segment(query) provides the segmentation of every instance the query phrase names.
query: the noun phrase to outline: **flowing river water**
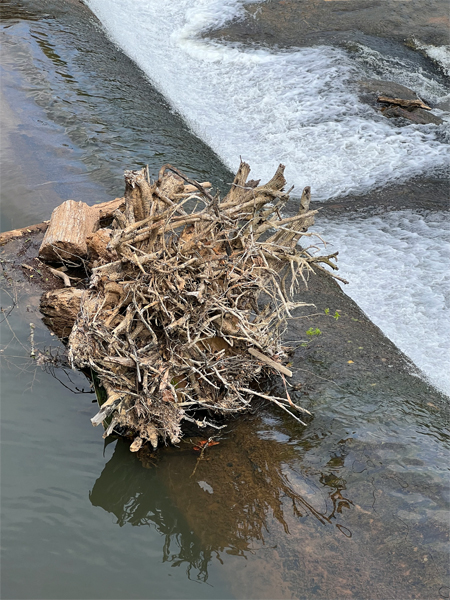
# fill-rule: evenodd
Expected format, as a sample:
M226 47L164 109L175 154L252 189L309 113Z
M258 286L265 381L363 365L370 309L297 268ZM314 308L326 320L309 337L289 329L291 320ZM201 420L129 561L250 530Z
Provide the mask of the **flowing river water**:
M403 366L396 349L380 334L374 341L370 360L380 362L352 375L314 339L306 355L300 349L293 364L300 380L313 371L315 384L305 385L301 402L315 414L307 429L268 409L230 424L219 445L199 465L189 437L179 447L136 458L120 440L104 447L99 432L88 423L95 410L88 382L82 375L60 369L44 373L29 360L29 322L36 323L36 346L58 348L52 335L39 323L38 296L20 283L3 287L1 304L8 317L1 322L2 598L448 598L448 407L446 398ZM123 169L148 164L153 176L166 161L225 190L240 154L251 163L255 176L266 178L280 160L287 163L288 177L300 188L308 183L325 208L316 225L341 252L341 271L352 280L350 293L386 334L443 390L448 392L444 287L447 280L442 169L448 157L446 125L398 128L371 114L358 100L353 81L366 75L391 78L415 88L432 103L445 101L445 82L439 70L418 54L384 42L358 38L356 51L316 46L295 52L245 47L227 30L227 42L203 37L208 27L225 26L242 8L241 2L204 2L192 3L188 12L183 2L132 4L123 0L108 12L108 3L95 0L88 3L135 63L114 45L87 7L77 2L2 2L2 39L2 231L47 219L52 209L67 197L99 203L121 194ZM370 340L345 326L343 317L333 325L352 351L345 358L363 357ZM301 342L308 327L295 320L287 337ZM382 209L381 195L394 198L388 212ZM330 297L324 291L321 320ZM353 309L347 320L364 319ZM277 74L290 84L279 84Z

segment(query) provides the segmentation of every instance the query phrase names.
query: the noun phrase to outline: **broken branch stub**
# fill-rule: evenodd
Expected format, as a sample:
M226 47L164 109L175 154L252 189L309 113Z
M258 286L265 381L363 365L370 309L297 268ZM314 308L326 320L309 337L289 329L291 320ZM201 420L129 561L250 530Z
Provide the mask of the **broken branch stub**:
M131 431L135 439L131 449L137 451L147 440L154 448L159 441L176 443L181 439L183 419L201 426L213 423L198 419L198 410L204 410L213 415L227 415L247 410L253 397L252 386L268 376L293 374L283 363L288 358L280 340L292 310L303 303L294 301L293 296L319 262L329 262L330 257L313 257L297 243L314 222L315 211L309 209L310 188L304 190L297 215L283 219L279 210L290 197L285 190L284 166L280 165L272 179L264 185L248 180L251 167L242 162L229 192L222 201L208 192L204 185L188 178L169 164L162 167L157 181L152 184L145 169L125 172L125 211L116 211L112 228L103 234L101 248L69 337L69 357L73 367L93 369L108 394L108 403L93 420L96 424L108 416L111 420L105 433ZM266 398L292 414L298 407L291 400L264 394ZM198 209L192 214L186 209L191 198Z

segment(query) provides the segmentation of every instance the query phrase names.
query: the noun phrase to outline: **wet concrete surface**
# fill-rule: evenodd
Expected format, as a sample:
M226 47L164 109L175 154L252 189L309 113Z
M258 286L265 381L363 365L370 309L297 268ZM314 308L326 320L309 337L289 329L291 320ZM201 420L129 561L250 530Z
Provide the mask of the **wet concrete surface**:
M314 207L320 207L323 215L331 217L355 213L369 216L394 211L409 209L417 211L447 211L450 206L450 182L444 174L437 173L416 178L400 184L396 183L360 196L353 196L342 198L324 203L314 203Z
M364 37L374 36L398 42L402 44L416 38L425 44L444 45L449 43L449 33L450 21L448 13L448 3L444 0L416 0L412 1L384 0L339 0L269 0L261 3L249 4L245 9L247 15L245 19L238 20L213 34L217 37L221 37L231 41L246 41L283 47L294 46L307 46L317 44L342 44L354 40L363 41Z

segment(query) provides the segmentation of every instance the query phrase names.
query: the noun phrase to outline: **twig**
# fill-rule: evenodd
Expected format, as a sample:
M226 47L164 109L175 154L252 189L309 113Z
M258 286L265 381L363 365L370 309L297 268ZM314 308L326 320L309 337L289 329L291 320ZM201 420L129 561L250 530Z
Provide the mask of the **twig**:
M30 348L31 346L30 356L31 358L35 358L36 354L35 354L34 335L35 325L32 323L30 323Z

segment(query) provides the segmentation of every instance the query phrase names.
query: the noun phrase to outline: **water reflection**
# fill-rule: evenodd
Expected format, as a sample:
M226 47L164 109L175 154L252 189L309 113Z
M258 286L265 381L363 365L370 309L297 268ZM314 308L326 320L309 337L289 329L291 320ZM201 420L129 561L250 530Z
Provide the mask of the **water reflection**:
M335 526L347 537L351 537L351 530L345 526L345 509L351 509L353 504L346 490L346 480L327 468L316 480L317 500L312 494L304 495L298 492L299 483L292 484L287 473L286 464L299 459L298 448L282 439L267 439L261 419L253 417L230 433L219 444L207 450L203 461L193 448L198 439L184 439L179 449L167 448L156 454L145 448L136 456L129 452L129 443L119 439L114 452L90 493L91 503L115 515L118 525L152 525L163 535L162 549L163 561L169 561L174 567L186 563L189 576L194 569L199 580L206 581L208 574L208 564L214 556L222 563L225 554L244 557L267 544L275 521L286 534L290 534L289 522L312 517L322 526Z

